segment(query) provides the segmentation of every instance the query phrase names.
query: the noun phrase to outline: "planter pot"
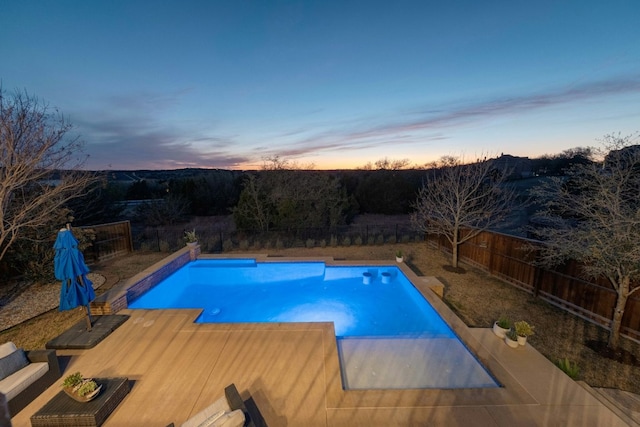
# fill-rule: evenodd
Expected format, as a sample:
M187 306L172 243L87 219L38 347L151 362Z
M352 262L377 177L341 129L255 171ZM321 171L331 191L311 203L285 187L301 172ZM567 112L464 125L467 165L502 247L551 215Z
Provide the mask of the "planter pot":
M198 244L197 242L187 242L186 245L191 248L195 248Z
M527 337L525 336L518 336L517 341L520 346L522 346L526 345Z
M505 336L504 340L507 345L512 348L518 348L519 346L518 342L517 340L513 340L506 336Z
M98 387L92 392L84 396L80 396L74 391L72 387L64 387L64 391L67 395L73 399L78 402L88 402L92 400L97 397L101 390L102 385L98 385Z
M498 326L497 322L494 322L493 329L494 334L500 338L505 338L505 336L509 329L501 328L503 327Z
M396 262L398 263L402 263L403 261L403 257L396 257Z

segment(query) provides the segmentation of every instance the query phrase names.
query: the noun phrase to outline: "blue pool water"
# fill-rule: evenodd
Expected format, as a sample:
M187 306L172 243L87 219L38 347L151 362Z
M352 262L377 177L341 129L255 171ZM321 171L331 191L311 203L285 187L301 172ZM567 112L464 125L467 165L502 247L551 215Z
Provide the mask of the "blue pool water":
M257 262L252 259L215 260L201 259L187 264L128 305L132 309L194 308L203 310L196 322L203 323L282 322L333 322L338 343L345 388L427 388L496 387L496 383L466 348L440 316L396 266L327 266L322 262Z
M412 335L453 337L452 331L397 267L326 267L323 262L289 263L258 263L253 260L220 261L216 260L197 260L178 271L133 302L129 303L129 308L202 308L203 312L196 322L203 323L268 322L307 322L322 321L333 322L337 337L372 336L403 336ZM371 274L370 284L363 284L363 273ZM389 274L387 283L382 283L383 273Z

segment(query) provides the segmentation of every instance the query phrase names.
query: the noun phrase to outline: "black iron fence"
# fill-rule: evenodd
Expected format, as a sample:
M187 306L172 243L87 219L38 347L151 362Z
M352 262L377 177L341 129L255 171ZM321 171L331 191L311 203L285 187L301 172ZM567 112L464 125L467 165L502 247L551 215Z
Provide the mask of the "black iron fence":
M214 226L208 227L200 226L196 231L202 251L206 253L218 253L236 249L245 250L257 250L273 248L342 246L361 245L372 245L393 244L397 242L403 242L424 241L424 235L407 224L370 224L320 228L302 227L264 231L252 230L236 230ZM138 228L133 230L133 242L136 249L154 250L165 252L170 252L184 246L184 233L191 230L181 226L163 226Z

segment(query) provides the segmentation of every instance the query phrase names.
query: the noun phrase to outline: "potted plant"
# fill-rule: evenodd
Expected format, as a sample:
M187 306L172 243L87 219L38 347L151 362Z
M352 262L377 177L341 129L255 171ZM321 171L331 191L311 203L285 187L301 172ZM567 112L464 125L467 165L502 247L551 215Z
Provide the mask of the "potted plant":
M517 339L519 344L524 346L526 343L527 337L533 335L534 333L533 331L534 327L530 325L525 321L518 321L514 323L515 331L517 335Z
M399 249L396 253L396 260L398 263L402 263L403 261L403 252L400 250Z
M184 232L184 239L188 247L189 246L193 246L197 245L198 239L195 229L192 229L194 230Z
M97 384L95 380L84 378L80 372L75 372L65 378L62 384L63 389L68 396L79 402L88 402L97 396L103 386Z
M504 338L506 333L511 327L511 323L509 319L505 316L501 315L498 320L494 322L493 329L494 334L498 336L500 338Z
M519 346L517 338L518 338L516 331L514 329L510 329L505 335L504 339L506 344L510 347L512 348L516 348Z

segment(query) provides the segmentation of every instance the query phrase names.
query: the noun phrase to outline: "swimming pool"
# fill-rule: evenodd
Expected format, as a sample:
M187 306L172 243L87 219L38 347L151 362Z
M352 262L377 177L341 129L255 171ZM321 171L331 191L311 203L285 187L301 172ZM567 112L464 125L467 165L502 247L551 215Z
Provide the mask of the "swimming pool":
M202 310L197 323L294 322L333 322L339 351L344 386L348 389L393 388L461 388L498 386L492 377L467 349L447 324L396 266L328 266L323 262L258 262L254 259L200 259L185 265L135 300L128 303L129 309L154 309L197 308Z

